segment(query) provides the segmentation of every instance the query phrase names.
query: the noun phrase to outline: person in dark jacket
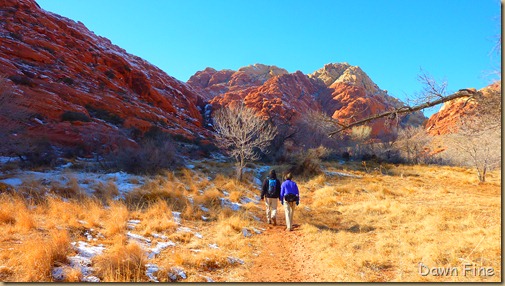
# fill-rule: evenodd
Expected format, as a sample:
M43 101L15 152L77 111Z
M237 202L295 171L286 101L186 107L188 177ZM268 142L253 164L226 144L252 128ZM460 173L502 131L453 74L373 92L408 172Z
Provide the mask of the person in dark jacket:
M280 198L281 184L279 180L277 179L275 170L271 170L269 175L263 183L261 195L261 201L265 198L266 210L267 223L269 224L273 222L274 227L277 223L276 219L277 211L277 202Z
M285 181L282 183L281 188L280 198L281 204L283 204L285 209L286 223L287 230L290 231L292 230L293 215L295 206L299 205L299 201L300 199L299 194L299 190L296 183L292 181L292 174L288 173L285 177Z

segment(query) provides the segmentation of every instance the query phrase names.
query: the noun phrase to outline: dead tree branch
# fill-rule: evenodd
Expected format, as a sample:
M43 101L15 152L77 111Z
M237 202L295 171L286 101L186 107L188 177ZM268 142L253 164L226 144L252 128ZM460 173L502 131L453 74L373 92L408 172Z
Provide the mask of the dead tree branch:
M452 94L447 96L440 96L435 100L426 102L412 107L408 106L404 106L399 108L374 115L361 120L356 121L346 125L339 123L336 124L340 126L338 130L330 132L327 136L331 137L341 132L350 128L370 122L377 119L387 117L391 119L397 118L400 114L404 114L411 113L418 111L444 103L458 98L467 97L472 98L480 92L473 89L462 89Z

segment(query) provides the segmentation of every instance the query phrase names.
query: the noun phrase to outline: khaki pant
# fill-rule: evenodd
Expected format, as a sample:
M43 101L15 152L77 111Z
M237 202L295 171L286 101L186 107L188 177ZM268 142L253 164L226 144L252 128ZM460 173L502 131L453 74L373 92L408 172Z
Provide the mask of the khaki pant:
M293 215L296 204L296 202L290 202L284 201L284 205L286 220L286 226L288 230L292 230Z
M277 206L278 198L269 198L265 197L266 211L267 223L270 223L271 221L276 219L277 210Z

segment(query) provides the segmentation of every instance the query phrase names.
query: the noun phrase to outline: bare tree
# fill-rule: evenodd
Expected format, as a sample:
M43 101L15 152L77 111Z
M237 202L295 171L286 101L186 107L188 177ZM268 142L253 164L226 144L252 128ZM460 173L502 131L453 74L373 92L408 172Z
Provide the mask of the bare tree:
M460 164L472 166L476 169L478 177L481 182L485 183L487 172L501 166L501 91L493 90L487 94L476 98L476 107L463 116L457 132L449 136L449 141L457 152L453 154L453 160Z
M216 133L217 144L228 152L237 162L237 179L242 181L242 173L247 161L252 160L256 160L260 158L260 152L267 152L267 148L275 137L277 133L276 127L272 125L267 121L258 116L253 110L246 107L242 104L234 107L224 107L217 111L214 116L214 125Z
M423 127L407 127L399 130L397 147L399 148L401 156L408 162L416 164L421 163L421 159L424 153L424 149L430 142L430 138L427 133Z
M365 146L367 142L367 141L370 137L372 129L370 126L364 125L359 125L361 126L356 126L351 129L351 133L350 135L353 141L354 145L354 152L353 156L357 157L359 156L360 157L364 155L366 147Z

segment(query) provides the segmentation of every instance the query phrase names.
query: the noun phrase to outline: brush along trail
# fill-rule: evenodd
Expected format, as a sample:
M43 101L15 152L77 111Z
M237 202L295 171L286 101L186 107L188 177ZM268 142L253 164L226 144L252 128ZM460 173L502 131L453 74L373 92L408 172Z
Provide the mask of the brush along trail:
M240 282L320 282L324 281L322 270L317 260L317 254L311 252L307 247L304 247L306 240L295 218L293 231L286 231L284 207L279 204L277 216L277 225L275 226L265 223L267 229L260 235L260 239L259 248L254 252L258 254L246 268L241 276ZM260 215L265 218L263 210Z

